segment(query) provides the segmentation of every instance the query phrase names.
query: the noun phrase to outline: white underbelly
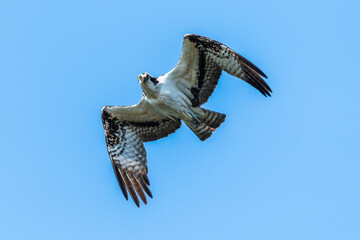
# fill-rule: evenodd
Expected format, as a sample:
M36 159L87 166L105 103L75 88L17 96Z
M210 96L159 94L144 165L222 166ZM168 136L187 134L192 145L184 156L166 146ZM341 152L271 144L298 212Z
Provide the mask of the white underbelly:
M161 94L163 95L159 95L157 99L151 100L151 104L153 105L155 110L160 114L167 117L174 117L182 119L192 119L193 116L190 107L189 102L185 100L180 96L177 94Z

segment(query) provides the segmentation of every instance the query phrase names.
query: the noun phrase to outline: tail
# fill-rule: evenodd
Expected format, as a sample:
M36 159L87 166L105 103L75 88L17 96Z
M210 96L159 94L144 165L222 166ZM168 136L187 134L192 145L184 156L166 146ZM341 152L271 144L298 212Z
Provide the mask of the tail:
M225 121L226 115L221 113L216 112L201 108L201 110L205 113L198 119L193 118L193 121L184 121L187 126L198 136L201 141L205 140L211 136L213 131L214 131Z

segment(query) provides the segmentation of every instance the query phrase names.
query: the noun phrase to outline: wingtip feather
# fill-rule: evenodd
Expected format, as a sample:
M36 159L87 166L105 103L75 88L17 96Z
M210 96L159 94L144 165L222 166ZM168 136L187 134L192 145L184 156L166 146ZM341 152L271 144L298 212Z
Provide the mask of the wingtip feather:
M131 197L137 206L140 207L140 203L136 193L126 172L125 174L124 172L123 177L126 184L126 186L129 192Z
M143 175L143 178L145 182L148 186L150 186L150 182L148 177L146 176L148 175Z
M115 162L111 161L112 163L113 169L115 173L116 178L122 192L126 200L128 200L128 193L126 189L126 185L125 184L122 176L121 175L121 170L117 167Z
M138 195L144 203L145 205L147 204L147 200L145 195L142 189L141 185L137 179L134 175L135 174L130 174L130 176L128 175L132 184L132 185L135 189L135 191L136 191Z

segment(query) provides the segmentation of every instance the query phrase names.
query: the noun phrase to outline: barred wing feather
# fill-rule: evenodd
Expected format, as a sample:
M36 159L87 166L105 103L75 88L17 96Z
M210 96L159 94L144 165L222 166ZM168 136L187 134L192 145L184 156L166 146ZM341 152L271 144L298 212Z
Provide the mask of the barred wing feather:
M128 107L104 107L102 111L102 120L105 133L105 137L108 151L115 174L120 187L126 199L128 199L128 193L139 208L140 205L138 196L147 205L146 193L152 199L152 194L149 188L150 184L147 174L148 174L146 151L143 142L156 140L165 137L174 132L182 125L179 119L172 119L162 118L156 115L151 115L147 110L146 105L143 101L136 105Z
M245 81L260 91L265 96L270 96L271 90L267 83L262 79L267 77L261 70L248 60L223 44L209 38L203 36L192 34L187 34L184 37L181 57L176 67L168 73L169 78L174 79L181 79L190 83L191 91L194 97L192 100L193 107L197 107L205 103L211 95L217 84L223 70L232 75Z

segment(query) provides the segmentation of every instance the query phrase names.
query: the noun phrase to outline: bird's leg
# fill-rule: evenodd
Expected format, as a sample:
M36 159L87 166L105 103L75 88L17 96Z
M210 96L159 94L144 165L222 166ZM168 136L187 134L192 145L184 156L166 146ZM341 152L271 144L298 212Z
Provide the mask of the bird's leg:
M199 126L200 122L198 118L199 117L193 117L192 122L195 126Z
M200 116L192 111L189 111L189 112L192 117L192 121L191 119L192 123L196 126L200 126L199 125L201 121L200 120Z

